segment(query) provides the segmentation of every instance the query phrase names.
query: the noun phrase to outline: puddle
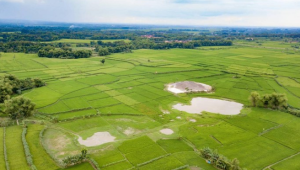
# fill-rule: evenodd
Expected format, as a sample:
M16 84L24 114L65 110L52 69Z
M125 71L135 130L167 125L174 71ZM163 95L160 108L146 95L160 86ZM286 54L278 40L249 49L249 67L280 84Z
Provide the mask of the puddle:
M208 85L201 83L194 82L190 81L181 81L183 82L179 82L168 84L167 86L167 90L176 94L180 93L195 92L210 92L212 89L212 87Z
M169 129L164 129L160 130L161 133L166 135L170 135L174 133L173 130Z
M114 141L116 137L112 136L109 132L98 132L94 134L94 135L90 137L85 140L83 140L81 136L80 138L79 136L78 141L80 144L88 147L97 146L107 143L112 142Z
M197 114L201 114L201 112L205 111L213 113L218 113L224 115L235 115L239 114L243 107L243 104L238 103L224 100L207 98L197 97L198 98L193 98L191 102L191 105L187 105L179 104L173 105L173 109L179 110L180 111L184 111L188 113Z

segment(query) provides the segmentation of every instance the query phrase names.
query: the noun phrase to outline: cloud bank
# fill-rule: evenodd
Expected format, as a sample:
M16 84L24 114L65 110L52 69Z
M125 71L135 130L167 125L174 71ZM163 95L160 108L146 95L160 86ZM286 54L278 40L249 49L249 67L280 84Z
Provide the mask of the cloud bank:
M0 0L0 19L38 20L43 21L74 22L97 23L117 23L142 24L186 25L213 26L270 26L293 27L300 27L298 20L300 17L300 0L213 0L215 1L207 0Z

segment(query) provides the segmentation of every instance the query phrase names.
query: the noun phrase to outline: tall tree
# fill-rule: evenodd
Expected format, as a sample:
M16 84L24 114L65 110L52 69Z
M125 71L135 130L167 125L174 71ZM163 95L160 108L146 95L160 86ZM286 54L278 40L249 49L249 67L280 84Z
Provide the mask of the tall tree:
M28 117L32 115L35 109L35 104L31 102L31 100L25 98L21 96L22 97L18 97L8 100L6 100L4 104L5 105L5 109L4 112L12 119L16 120L17 122L17 124L19 124L18 120L24 118L24 117Z

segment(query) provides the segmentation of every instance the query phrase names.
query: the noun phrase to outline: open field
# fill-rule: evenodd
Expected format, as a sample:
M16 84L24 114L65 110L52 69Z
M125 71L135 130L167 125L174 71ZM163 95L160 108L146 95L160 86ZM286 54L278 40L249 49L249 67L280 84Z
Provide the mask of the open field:
M24 91L22 95L32 100L36 105L40 116L46 117L57 122L48 122L43 139L39 138L39 133L45 127L41 125L29 125L26 138L33 156L33 161L39 170L47 159L49 169L59 168L39 143L41 139L46 145L46 149L50 151L51 156L59 159L79 153L84 146L79 144L77 140L79 136L86 140L98 132L108 132L115 137L115 142L108 143L93 147L87 147L89 155L98 163L101 169L139 169L143 170L158 169L173 169L181 167L188 169L198 167L209 170L215 168L208 164L202 159L197 151L205 147L217 149L219 153L231 159L238 158L241 166L253 170L262 169L266 167L280 170L286 167L299 167L298 161L299 155L291 157L299 152L300 146L300 118L294 116L287 113L261 108L250 108L248 98L252 91L257 91L262 94L278 92L287 94L289 106L300 108L300 55L287 53L281 49L256 48L239 46L238 48L190 49L155 50L138 50L125 54L114 54L106 57L105 65L100 63L101 57L96 57L72 60L41 58L34 54L10 53L3 53L0 59L0 75L7 73L15 75L20 78L35 77L40 78L48 84L44 87ZM200 115L190 114L172 109L173 105L179 103L188 104L192 98L199 97L224 98L236 101L245 105L240 115L229 116L207 113ZM21 140L22 127L13 126L6 129L6 141L8 156L11 168L28 168L25 157ZM215 93L172 94L165 90L165 85L176 81L194 81L212 85L215 89ZM92 167L88 164L82 164L70 169L88 169ZM161 134L160 130L170 128L174 133L170 135ZM2 153L0 155L0 167L3 162ZM0 128L0 138L3 133Z

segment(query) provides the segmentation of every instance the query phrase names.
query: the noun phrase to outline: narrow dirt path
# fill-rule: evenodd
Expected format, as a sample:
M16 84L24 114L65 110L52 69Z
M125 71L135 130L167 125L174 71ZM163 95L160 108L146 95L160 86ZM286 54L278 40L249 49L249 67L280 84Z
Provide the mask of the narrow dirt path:
M300 152L299 152L295 154L285 158L270 165L262 169L265 170L272 168L271 167L277 164L289 159L294 157L300 154Z

